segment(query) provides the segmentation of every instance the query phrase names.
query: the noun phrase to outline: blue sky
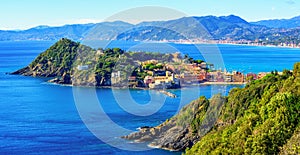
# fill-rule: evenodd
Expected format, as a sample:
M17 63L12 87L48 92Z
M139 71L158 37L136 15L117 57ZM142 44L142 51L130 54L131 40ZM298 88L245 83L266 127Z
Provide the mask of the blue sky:
M22 1L18 0L7 0L1 2L0 11L0 29L25 29L40 25L45 25L58 26L66 24L100 22L121 11L138 7L151 6L167 7L181 12L188 16L198 16L213 15L218 16L234 14L243 18L249 21L254 21L266 19L289 18L300 15L300 1L296 0L185 0L126 0L107 0L103 1L99 0L26 0ZM173 17L166 15L165 19ZM156 20L154 18L148 20ZM129 21L132 22L139 22L137 21ZM177 17L175 14L173 18Z

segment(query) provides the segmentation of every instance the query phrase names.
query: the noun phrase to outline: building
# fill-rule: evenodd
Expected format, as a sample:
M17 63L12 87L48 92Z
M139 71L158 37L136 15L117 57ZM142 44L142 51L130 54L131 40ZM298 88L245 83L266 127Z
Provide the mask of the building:
M152 76L146 76L144 79L144 84L147 86L149 86L149 84L154 83L155 80L154 79Z
M197 83L201 82L200 77L198 74L183 73L182 75L181 73L181 78L183 83Z
M154 89L161 89L176 88L180 87L180 80L176 78L174 74L168 71L167 71L165 75L166 76L156 76L152 78L154 79L151 79L152 83L150 83L148 84L149 88ZM144 81L150 82L150 79L148 76L147 79L145 77Z
M245 81L244 76L241 72L233 71L233 80L231 81L236 82L244 82Z
M253 77L253 80L256 80L257 79L257 75L254 73L248 73L246 76L247 79L251 77Z
M224 82L225 81L224 78L224 74L220 71L213 71L215 72L210 72L208 75L210 83L211 82Z
M138 82L136 76L132 76L128 77L128 86L131 87L137 87L138 86Z
M233 74L232 74L228 72L224 74L224 82L233 82Z
M257 78L260 79L264 78L268 73L264 72L260 72L259 74L258 72Z
M87 65L81 65L83 66L79 65L78 64L77 68L79 71L84 70L88 70L89 68L89 66Z
M121 72L119 71L115 72L112 72L111 75L111 80L112 84L116 84L120 82L121 82Z
M201 69L208 69L209 68L207 63L206 62L202 62L200 65Z
M208 73L206 71L202 70L199 74L199 78L200 82L204 81L208 81L209 77L208 78Z

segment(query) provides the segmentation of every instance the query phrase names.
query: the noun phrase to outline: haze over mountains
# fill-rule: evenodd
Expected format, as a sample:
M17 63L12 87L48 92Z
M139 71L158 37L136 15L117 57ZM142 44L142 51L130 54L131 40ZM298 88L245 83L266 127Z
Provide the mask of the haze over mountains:
M0 41L32 40L58 40L61 38L69 38L75 40L127 40L150 41L167 41L190 40L202 41L213 40L249 41L262 40L273 40L286 41L287 36L294 41L299 40L300 28L300 16L291 19L277 20L267 20L250 23L238 16L230 15L228 16L222 16L218 17L214 16L192 17L185 17L173 20L165 21L143 22L135 25L121 21L97 23L98 24L83 24L67 25L59 27L40 26L26 30L20 31L0 31Z

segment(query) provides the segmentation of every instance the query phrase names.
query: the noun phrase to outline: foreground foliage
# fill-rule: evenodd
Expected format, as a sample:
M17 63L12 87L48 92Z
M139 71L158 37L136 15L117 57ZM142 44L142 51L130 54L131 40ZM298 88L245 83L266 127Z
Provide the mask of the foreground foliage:
M227 101L222 108L220 116L214 128L197 143L191 148L186 150L186 154L276 154L280 152L284 154L295 154L299 153L299 149L300 103L300 63L295 64L293 73L288 71L284 71L283 75L271 74L261 80L254 81L250 83L244 88L237 88L232 90L227 98Z

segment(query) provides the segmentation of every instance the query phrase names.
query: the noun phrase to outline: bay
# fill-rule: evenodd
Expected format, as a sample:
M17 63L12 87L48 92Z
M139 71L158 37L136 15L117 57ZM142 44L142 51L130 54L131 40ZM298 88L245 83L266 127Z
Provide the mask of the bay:
M213 94L220 93L227 94L230 89L242 86L227 85L191 87L178 90L169 90L178 96L178 98L169 98L160 93L150 90L103 89L79 88L49 84L45 78L36 78L4 74L14 71L27 65L40 53L45 50L55 42L43 41L25 41L23 42L0 42L0 146L0 154L35 154L39 153L48 154L177 154L179 153L166 151L158 149L152 149L145 151L131 151L140 148L148 148L143 144L136 144L120 139L117 135L127 134L128 131L136 131L138 127L145 126L156 126L176 114L181 107L202 95L210 98ZM275 70L292 69L294 62L300 61L300 49L294 49L284 48L226 45L217 45L227 70L239 70L245 72L258 72ZM130 42L116 41L102 46L105 47L119 47L126 50L164 52L180 52L200 59L204 59L201 53L210 51L199 51L199 49L204 49L214 45L201 45L173 44ZM105 137L101 140L97 136L97 134L91 132L89 127L85 125L86 120L81 117L76 100L78 96L74 95L74 89L78 89L82 92L95 92L100 105L103 109L105 115L96 115L98 109L94 109L95 115L90 115L88 121L95 122L95 127L103 129ZM137 104L146 105L152 101L157 101L154 103L162 103L157 112L154 106L153 109L141 109L136 110L132 105ZM125 129L123 134L113 129L109 123L102 119L108 116L113 123ZM123 145L127 147L127 151L112 146L104 142L106 140L118 146ZM143 110L145 112L153 110L153 114L142 116ZM141 115L136 115L129 112L133 110L139 111ZM122 104L129 104L129 109L125 110ZM89 99L86 98L87 105Z

